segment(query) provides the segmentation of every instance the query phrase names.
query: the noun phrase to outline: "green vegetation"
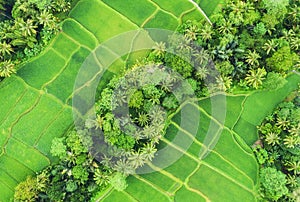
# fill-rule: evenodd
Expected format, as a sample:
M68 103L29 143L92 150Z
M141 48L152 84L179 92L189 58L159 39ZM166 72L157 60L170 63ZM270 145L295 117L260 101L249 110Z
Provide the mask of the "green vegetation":
M164 0L134 1L130 4L120 0L113 1L83 0L73 2L66 0L13 0L5 2L0 0L0 77L9 77L1 80L0 87L2 108L0 115L0 201L25 201L149 201L149 194L152 201L243 201L299 201L299 88L299 26L299 0L273 0L251 1L245 0L203 1L197 2L182 0L175 2ZM153 49L122 55L107 71L103 71L106 61L101 59L103 52L95 48L103 42L125 32L143 28L157 28L177 30L178 34L170 35L162 41L163 36L156 36L150 32L144 32L151 42L156 42ZM96 81L102 75L96 94L96 104L71 105L76 92L84 92L77 98L87 104L86 95L91 92L85 90ZM133 51L142 38L139 32L130 42L119 42L117 48L129 47ZM76 78L83 64L96 67L94 71L84 72L85 81L78 84ZM119 51L105 47L110 54L117 55ZM75 128L72 114L78 118ZM93 59L86 64L86 59L90 54ZM90 115L94 108L96 114Z
M40 1L30 0L13 0L5 2L0 1L0 33L1 37L0 42L0 77L7 77L16 72L16 65L29 59L39 54L55 35L61 30L60 25L60 21L63 20L70 8L70 4L69 0L44 0Z
M261 197L269 201L295 201L299 200L299 196L298 192L299 188L299 176L300 172L299 159L300 139L299 132L300 128L299 109L299 92L299 88L289 95L284 102L280 103L274 111L268 115L259 127L260 143L254 147L254 151L257 157L259 164L263 167L260 175L261 186L260 194L261 192Z
M62 31L57 35L40 55L19 66L17 74L5 79L0 83L1 103L3 106L0 113L1 123L1 133L0 142L1 148L0 161L1 175L0 186L1 190L0 201L8 201L13 195L15 186L20 182L26 179L26 176L33 175L52 162L55 162L55 158L50 154L51 143L54 138L63 136L73 123L71 107L71 99L73 95L73 86L78 70L90 51L96 47L99 43L108 39L112 36L108 28L113 23L112 20L116 21L127 26L126 30L137 27L135 24L129 21L125 17L102 2L94 1L81 1L72 10L70 16L62 24ZM105 22L110 21L111 23L105 26L100 26L98 21L94 21L94 24L90 24L91 19L96 19L94 14L100 14L97 19L104 19ZM176 28L184 14L175 20L171 26ZM82 13L94 13L86 16L90 18L82 22ZM116 69L112 69L113 74L122 70L119 65ZM123 32L124 28L112 33ZM99 33L95 35L88 28L92 30ZM20 54L20 59L28 60ZM155 26L155 19L150 21ZM43 2L32 1L34 4ZM124 7L131 6L123 3ZM93 10L95 7L102 10ZM162 10L157 5L157 10ZM113 76L108 74L108 79ZM115 19L110 17L115 15ZM12 177L10 173L14 173Z

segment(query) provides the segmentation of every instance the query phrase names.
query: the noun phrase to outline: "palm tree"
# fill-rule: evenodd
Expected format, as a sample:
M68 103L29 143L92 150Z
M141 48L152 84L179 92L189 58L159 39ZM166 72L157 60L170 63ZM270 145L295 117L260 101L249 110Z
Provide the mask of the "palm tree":
M254 50L255 51L251 51L249 50L245 57L246 61L249 65L259 65L259 61L257 60L261 58L259 54Z
M0 57L4 57L6 55L11 55L12 51L13 53L13 49L11 45L12 44L7 44L6 41L2 41L4 42L0 42Z
M134 173L135 169L131 163L131 162L126 159L123 158L123 159L118 160L114 166L114 170L123 174L126 175L126 176Z
M131 154L128 158L128 159L130 162L130 163L135 169L144 165L146 160L145 156L139 149L139 151L131 153Z
M273 146L277 144L278 146L279 144L280 138L278 134L273 132L270 132L266 134L265 140L269 145Z
M209 59L209 55L207 50L205 50L202 48L201 50L196 52L196 53L193 54L195 62L195 63L200 65L201 66L205 66L207 63Z
M212 36L214 32L213 33L212 26L207 24L205 25L204 25L200 31L199 35L201 36L204 41L206 41L212 39Z
M225 35L228 34L232 34L230 33L234 32L235 28L233 27L231 22L229 20L225 20L225 22L224 20L221 26L219 26L218 30L221 34Z
M37 26L35 24L34 26L34 21L30 19L27 19L27 20L25 23L23 19L16 19L16 22L19 28L19 29L24 37L33 36L35 36L37 32L36 30Z
M150 143L146 143L142 148L141 152L144 154L146 160L151 161L154 157L155 152L156 154L157 149L156 149L154 144Z
M264 44L263 48L266 52L268 56L270 52L275 52L275 48L278 46L278 42L277 44L272 38L271 40L269 40Z
M290 125L290 121L285 118L279 117L278 118L276 122L276 126L278 126L278 128L283 128L281 129L286 130Z
M163 42L156 43L158 42L156 42L153 48L154 49L153 53L159 58L162 58L164 56L166 49L166 44Z
M290 40L290 44L291 48L297 51L298 49L299 51L300 45L300 38L298 37L292 37Z
M139 112L138 117L136 119L139 125L142 126L148 125L149 121L149 115L143 112Z
M6 61L2 61L4 62L0 63L0 77L9 77L12 75L10 74L16 73L15 67L14 63L10 62L12 61L10 60Z
M45 10L38 16L37 17L38 21L39 19L39 24L40 24L46 27L51 27L54 22L53 18L54 20L54 18L52 14Z
M192 25L184 31L187 33L185 33L185 37L186 37L188 41L192 41L197 40L197 36L199 35L199 29L196 25Z
M97 185L102 186L102 185L105 186L109 184L109 180L111 175L111 173L109 169L108 172L104 172L100 169L97 168L94 173L94 181L95 181Z
M288 135L282 140L284 141L284 145L288 148L294 148L296 146L297 142L297 137L293 135Z
M298 160L299 161L289 162L286 164L288 171L291 171L296 175L300 174L300 161Z
M209 72L207 68L205 67L198 67L196 70L196 77L200 79L201 80L202 80L206 79L209 74Z
M249 70L248 74L247 74L245 79L248 85L252 86L253 88L258 89L258 87L262 85L262 81L265 79L266 73L265 69L263 68L259 68L257 69L253 69Z

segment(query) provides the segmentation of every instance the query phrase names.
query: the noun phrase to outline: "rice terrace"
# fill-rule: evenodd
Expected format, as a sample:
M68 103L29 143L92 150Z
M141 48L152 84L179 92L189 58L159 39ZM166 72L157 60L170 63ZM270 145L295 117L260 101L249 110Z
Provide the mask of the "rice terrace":
M0 0L0 202L21 201L52 201L161 202L165 201L188 202L252 202L259 201L300 202L300 0L61 0Z

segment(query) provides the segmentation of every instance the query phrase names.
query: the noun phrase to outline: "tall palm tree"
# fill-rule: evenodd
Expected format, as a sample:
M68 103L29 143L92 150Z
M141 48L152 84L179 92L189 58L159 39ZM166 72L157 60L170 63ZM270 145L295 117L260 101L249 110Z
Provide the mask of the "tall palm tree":
M6 41L2 41L4 42L0 42L0 57L3 57L3 59L5 55L11 55L12 51L13 53L13 49L11 45L12 44L7 44Z
M4 61L0 63L0 77L9 77L12 75L10 74L16 73L15 67L14 63L11 62L11 60L6 60L8 61Z
M191 25L190 27L185 30L186 31L185 36L186 37L188 41L192 41L197 40L197 38L199 34L199 28L195 25Z
M278 46L278 42L277 44L272 38L271 40L269 40L264 44L263 48L266 52L268 56L270 52L275 52L276 50L274 49Z
M205 24L200 31L199 35L201 36L204 41L208 41L208 40L212 39L212 36L214 32L213 33L212 27L211 25Z
M16 19L16 22L19 28L19 29L24 37L33 36L35 36L37 32L36 27L37 29L37 27L32 19L27 19L26 23L23 19Z
M154 144L150 143L146 143L142 148L141 152L144 154L146 160L151 161L154 157L155 152L156 154L157 149L156 149Z
M128 158L128 159L130 162L130 163L135 169L144 165L146 160L145 155L145 154L140 151L136 151L138 152L133 152Z
M166 44L163 42L156 42L153 48L154 49L153 53L159 58L162 58L164 56L166 49Z
M248 74L247 74L245 79L247 83L248 84L253 87L253 88L258 89L258 87L262 85L262 81L264 80L267 73L266 72L264 68L260 68L256 69L253 69L249 70Z
M41 15L37 16L37 17L39 24L40 24L46 27L51 27L54 22L53 18L54 20L54 18L52 14L45 10L41 13L39 14Z
M253 51L249 50L245 57L246 60L245 60L248 64L253 66L254 65L259 65L259 63L258 59L262 58L261 57L255 50Z

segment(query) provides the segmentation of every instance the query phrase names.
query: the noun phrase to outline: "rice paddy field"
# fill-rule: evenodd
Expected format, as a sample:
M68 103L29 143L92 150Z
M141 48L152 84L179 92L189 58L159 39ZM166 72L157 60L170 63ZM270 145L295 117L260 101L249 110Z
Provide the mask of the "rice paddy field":
M13 197L15 187L29 175L33 175L56 160L50 154L51 141L56 137L61 137L73 127L73 113L83 116L82 109L72 107L72 99L74 95L74 85L78 73L87 57L91 54L95 54L94 64L102 63L97 57L95 50L99 44L122 33L143 28L157 28L174 30L183 22L189 19L199 20L208 18L223 3L217 0L195 2L184 0L176 0L176 4L169 0L131 0L130 3L122 0L80 0L72 10L62 25L62 31L53 39L51 43L40 55L21 65L17 74L3 80L0 85L0 201L7 202ZM250 147L258 137L256 127L273 109L280 102L291 92L296 89L300 79L299 75L294 74L288 77L288 83L282 88L272 92L262 91L239 95L232 95L220 94L193 102L184 103L176 112L169 117L170 121L166 135L158 146L166 151L160 158L146 165L144 169L152 171L145 174L138 174L128 177L128 187L123 191L119 192L110 187L98 196L95 201L119 202L134 201L217 201L256 201L258 178L258 166ZM146 55L147 51L127 55L117 60L105 73L100 82L106 83L112 76L121 72L124 65ZM81 83L82 88L95 80L104 73L104 69L99 64L97 72L88 72L86 76L87 83ZM171 165L161 169L160 162L167 160L171 153L178 157ZM199 124L195 127L192 120L199 120ZM180 141L176 140L176 135L181 137ZM185 124L180 124L183 119ZM132 41L132 47L136 41Z

